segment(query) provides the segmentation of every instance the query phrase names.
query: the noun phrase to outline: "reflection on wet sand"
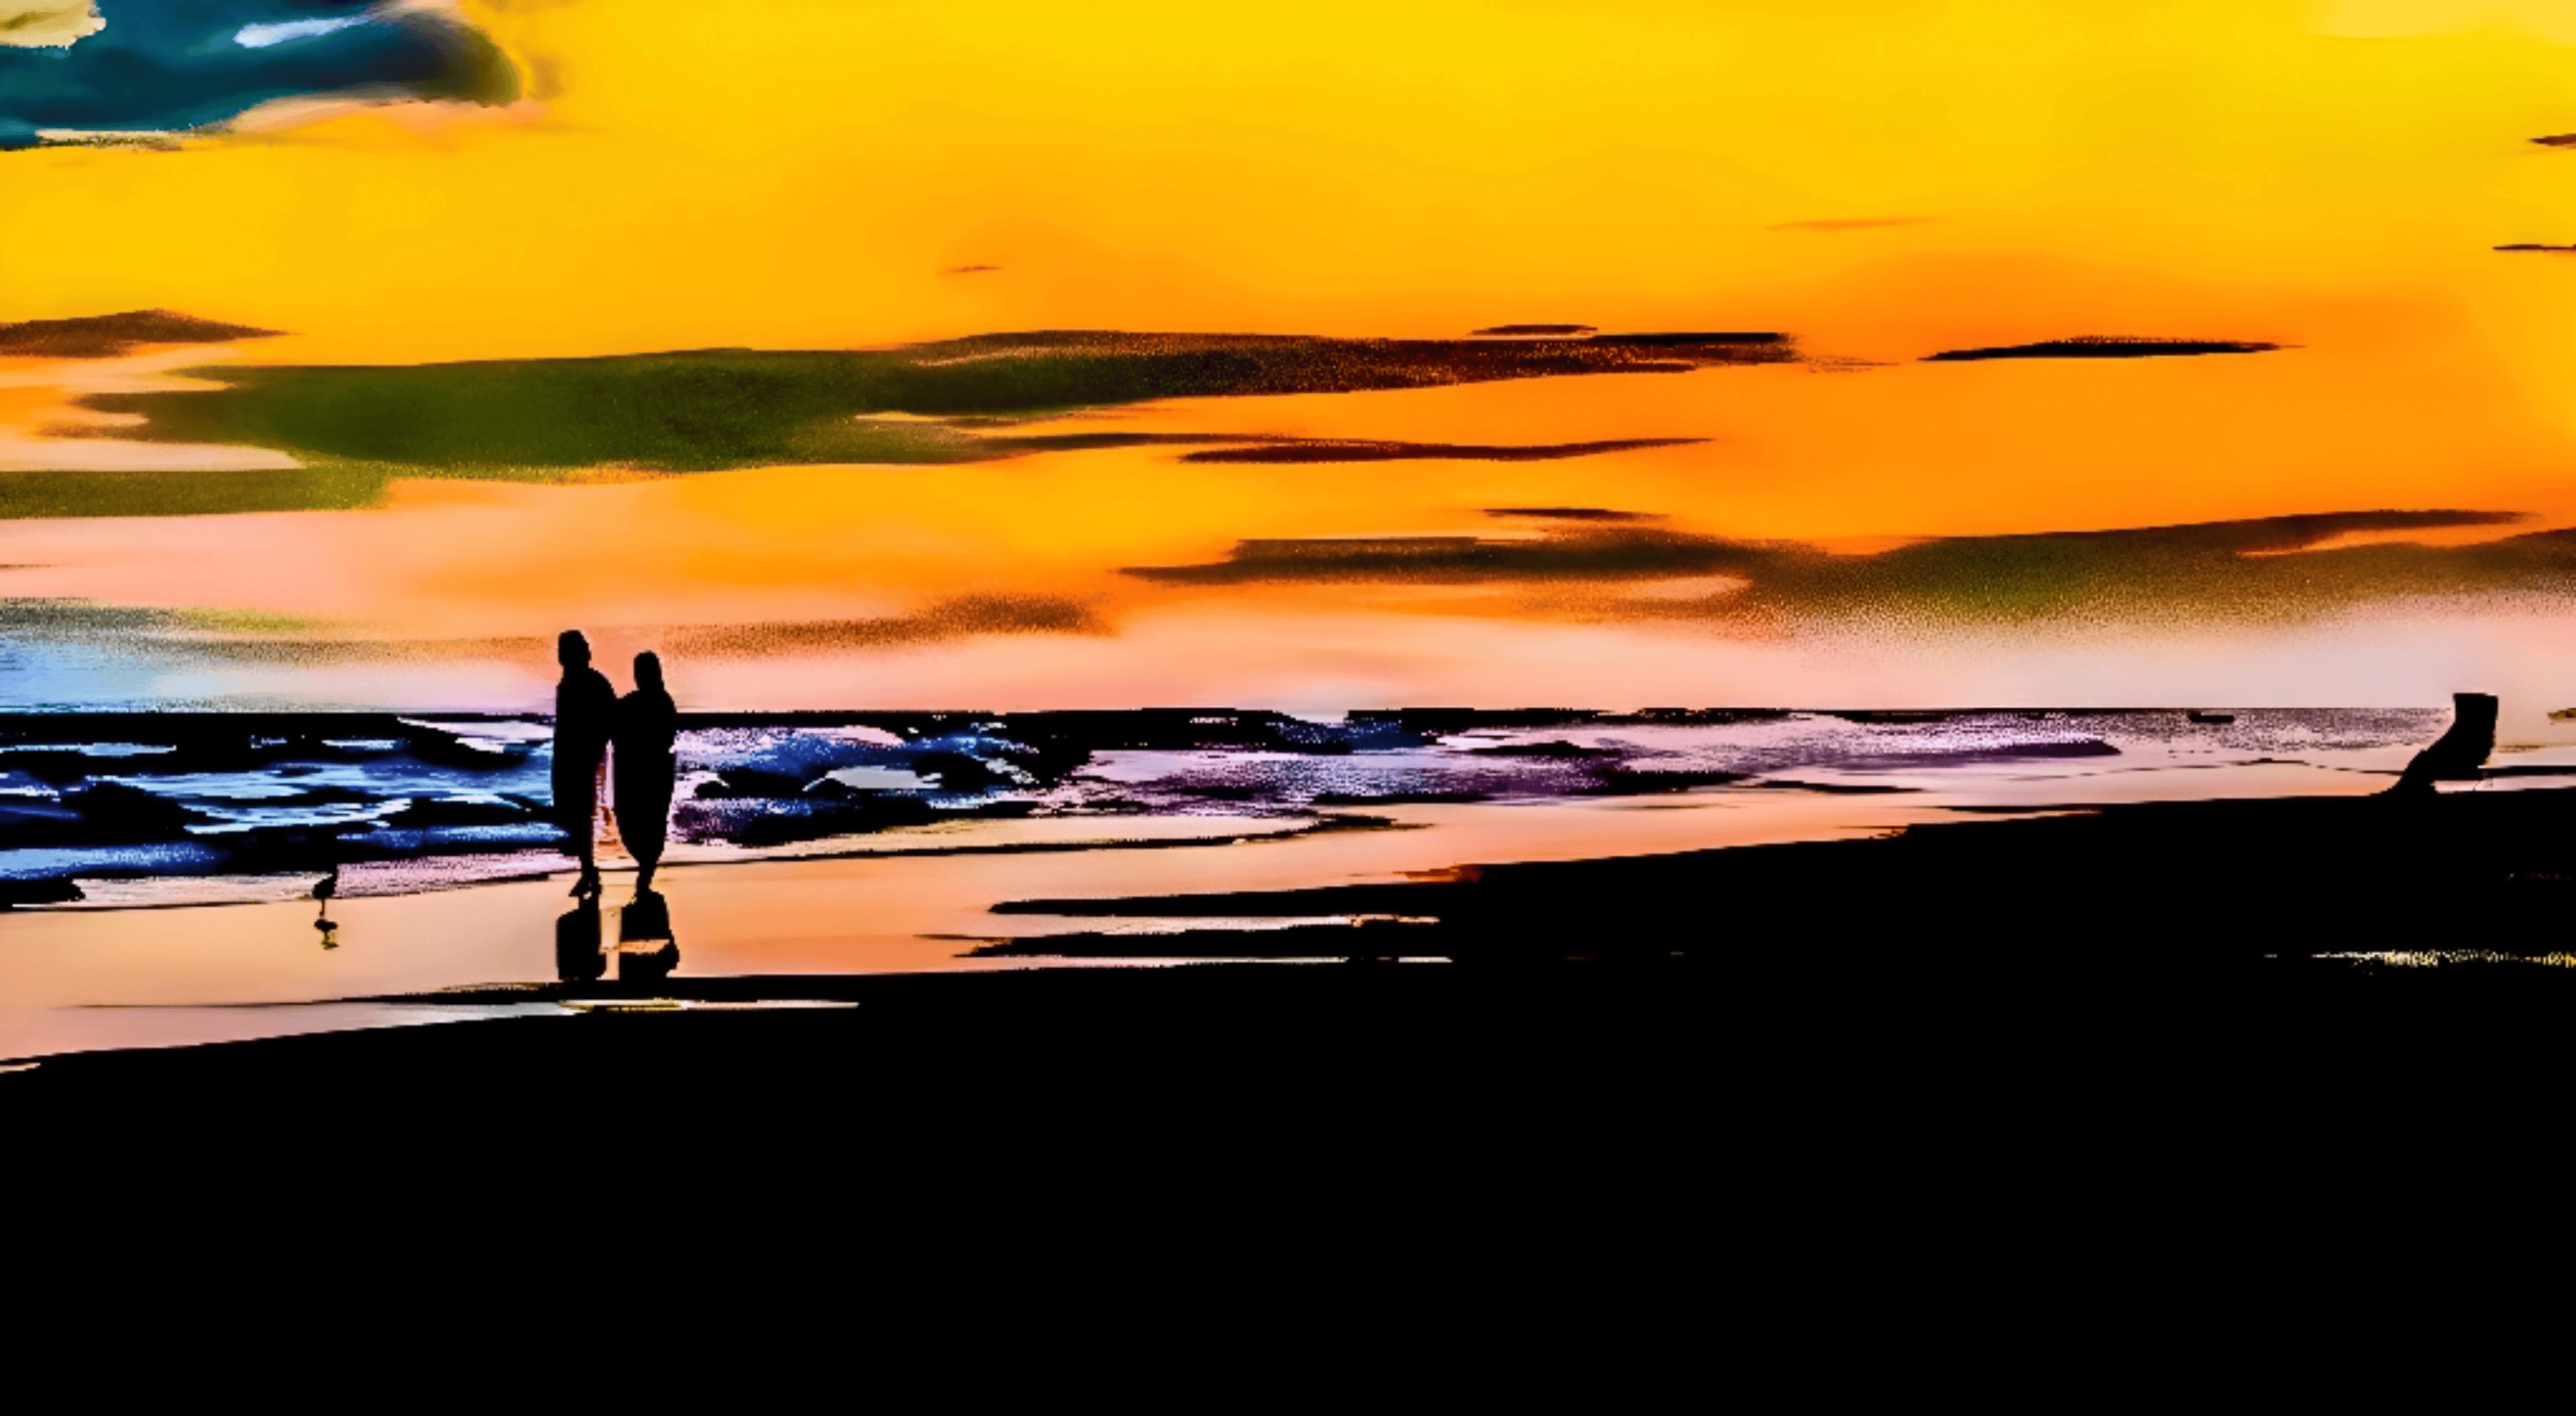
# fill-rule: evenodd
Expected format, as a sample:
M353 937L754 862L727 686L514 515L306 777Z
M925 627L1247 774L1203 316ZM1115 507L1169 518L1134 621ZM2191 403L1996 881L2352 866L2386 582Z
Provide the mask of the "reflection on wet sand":
M586 893L577 897L579 903L556 918L555 926L555 967L557 979L569 983L595 982L604 975L606 962L602 947L602 923L596 895Z
M658 983L675 971L680 957L671 923L667 899L660 892L639 889L633 899L619 911L617 942L613 949L606 946L603 913L596 893L581 895L575 905L555 919L555 977L564 984L597 984L607 977L613 956L616 984L623 986Z
M680 957L670 919L667 899L662 894L648 889L639 889L633 900L621 910L616 961L617 981L622 985L658 983L675 971Z

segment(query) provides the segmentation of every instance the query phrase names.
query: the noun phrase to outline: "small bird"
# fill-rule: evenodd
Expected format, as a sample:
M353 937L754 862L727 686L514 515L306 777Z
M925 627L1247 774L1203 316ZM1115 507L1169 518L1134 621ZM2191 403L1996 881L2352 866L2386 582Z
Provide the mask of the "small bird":
M329 930L333 926L326 920L329 901L335 896L339 882L339 866L335 861L326 875L312 887L310 894L319 904L315 925L317 929Z

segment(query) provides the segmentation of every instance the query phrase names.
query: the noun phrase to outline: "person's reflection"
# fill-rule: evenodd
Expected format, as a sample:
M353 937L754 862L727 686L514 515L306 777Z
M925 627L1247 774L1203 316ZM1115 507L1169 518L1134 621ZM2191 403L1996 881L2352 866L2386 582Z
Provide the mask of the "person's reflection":
M559 979L567 983L597 982L605 973L607 961L603 949L603 924L596 896L590 896L557 918L555 936L556 967Z
M669 976L680 960L665 898L657 892L641 889L621 911L617 957L617 979L622 984L658 983Z

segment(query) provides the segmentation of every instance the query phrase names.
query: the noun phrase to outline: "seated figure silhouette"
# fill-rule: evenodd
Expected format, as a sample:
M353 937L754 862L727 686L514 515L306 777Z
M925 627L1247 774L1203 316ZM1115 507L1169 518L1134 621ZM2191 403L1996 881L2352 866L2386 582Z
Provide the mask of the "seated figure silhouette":
M570 836L582 871L572 891L577 896L596 895L600 888L596 862L595 826L600 776L612 732L617 696L606 678L591 666L591 649L580 630L565 630L558 638L558 657L564 672L558 687L552 767L552 800L558 825Z
M675 786L676 706L665 688L659 655L648 651L637 655L634 662L636 689L617 701L614 723L613 811L620 838L639 864L638 900L648 894L667 842L669 813Z
M2455 721L2436 742L2414 756L2395 786L2389 789L2389 795L2430 796L2437 781L2480 780L2481 769L2494 747L2499 705L2496 696L2480 693L2455 693Z

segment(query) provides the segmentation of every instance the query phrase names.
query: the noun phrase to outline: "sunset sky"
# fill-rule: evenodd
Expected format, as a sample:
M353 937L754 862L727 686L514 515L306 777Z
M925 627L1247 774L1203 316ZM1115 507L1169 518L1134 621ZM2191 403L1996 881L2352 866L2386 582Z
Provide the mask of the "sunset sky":
M377 88L280 97L177 131L149 105L75 133L11 92L120 34L119 0L99 0L100 28L29 26L1 83L0 216L0 322L164 309L283 335L75 357L0 350L0 489L73 472L218 476L325 466L315 447L154 441L76 399L173 386L170 371L211 364L407 364L718 348L859 349L1012 331L1077 329L1453 340L1506 323L1786 334L1797 361L1388 390L1152 399L1054 413L1022 431L1513 447L1662 439L1670 444L1527 461L1449 454L1293 462L1186 460L1184 446L1136 441L937 462L392 472L362 503L204 515L28 515L0 522L0 701L542 707L552 630L582 624L613 654L664 646L683 705L712 707L1231 704L1315 711L1393 704L2421 704L2491 688L2524 720L2576 701L2576 575L2554 542L2486 553L2464 545L2576 525L2576 253L2495 248L2576 244L2576 139L2576 75L2576 9L2556 0L1716 3L924 4L545 0L304 7L350 23L326 34L281 0L244 5L225 62L285 62L295 45L351 44ZM2020 599L1971 582L1990 552L2037 582L2024 536L2373 511L2517 513L2520 518L2332 525L2288 543L2053 541L2046 593ZM1476 560L1259 576L1219 572L1242 542L1470 537ZM1933 354L2101 336L2279 346L2229 354L1921 362ZM1737 547L1785 542L1869 566L1745 559ZM1530 508L1627 513L1624 522L1495 515Z

